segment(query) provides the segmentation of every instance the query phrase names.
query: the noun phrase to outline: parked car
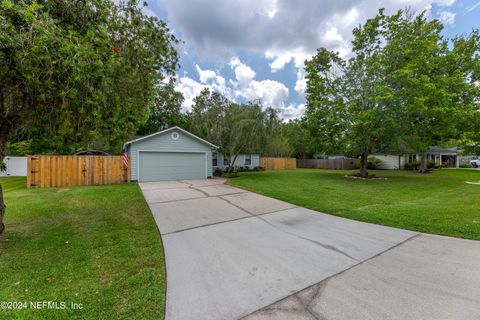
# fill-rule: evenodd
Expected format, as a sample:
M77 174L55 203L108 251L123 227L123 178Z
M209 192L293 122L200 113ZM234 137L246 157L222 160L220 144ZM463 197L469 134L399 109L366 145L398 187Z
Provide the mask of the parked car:
M83 150L85 151L80 151L75 154L76 155L97 155L110 156L110 154L101 150Z
M480 166L480 159L478 158L470 160L470 163L472 167L477 168Z

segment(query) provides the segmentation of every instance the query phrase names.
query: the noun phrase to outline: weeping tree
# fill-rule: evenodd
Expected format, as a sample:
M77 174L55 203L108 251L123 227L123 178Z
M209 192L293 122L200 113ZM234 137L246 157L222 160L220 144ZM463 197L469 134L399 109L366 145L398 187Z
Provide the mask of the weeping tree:
M249 153L258 152L262 146L266 132L264 121L265 114L262 110L260 104L254 102L242 104L237 104L232 102L217 92L211 92L207 87L194 100L194 104L191 111L188 116L191 124L189 130L195 134L219 146L219 150L228 161L228 166L230 171L234 171L234 163L240 153Z
M173 75L177 67L176 39L162 20L144 15L138 1L116 2L105 0L61 1L24 1L2 0L0 8L0 164L3 160L6 143L21 129L38 138L49 139L49 144L73 151L79 148L100 142L112 149L120 146L123 141L135 131L139 123L145 120L148 108L154 101L158 87L167 75ZM0 218L4 215L4 203L0 186Z

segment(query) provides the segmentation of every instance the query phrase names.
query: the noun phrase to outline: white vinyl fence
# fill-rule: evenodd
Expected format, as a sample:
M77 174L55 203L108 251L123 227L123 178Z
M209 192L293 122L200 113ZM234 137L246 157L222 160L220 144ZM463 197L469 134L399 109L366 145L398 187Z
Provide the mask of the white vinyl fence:
M7 156L4 158L4 162L6 165L6 171L0 171L0 176L4 177L7 176L27 176L27 157L15 157Z

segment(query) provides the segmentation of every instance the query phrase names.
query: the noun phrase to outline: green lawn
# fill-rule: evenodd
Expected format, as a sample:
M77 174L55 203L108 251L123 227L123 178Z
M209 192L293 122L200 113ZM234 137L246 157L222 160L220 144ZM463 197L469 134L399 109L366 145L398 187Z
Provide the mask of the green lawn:
M373 173L387 179L367 181L345 178L344 175L354 172L350 171L308 169L298 169L289 171L273 171L242 173L240 178L231 179L230 183L253 191L298 205L331 214L357 220L417 231L464 238L480 240L480 185L468 185L464 181L480 181L480 171L468 170L451 170L445 169L422 175L413 172L399 171L378 171Z
M0 182L4 188L7 211L5 219L6 231L0 238L0 301L17 301L26 302L47 301L66 302L67 308L63 310L34 309L14 310L0 310L0 319L163 319L165 295L165 274L162 244L154 221L137 184L39 189L26 189L25 178L0 178ZM70 303L82 304L82 310L70 310Z

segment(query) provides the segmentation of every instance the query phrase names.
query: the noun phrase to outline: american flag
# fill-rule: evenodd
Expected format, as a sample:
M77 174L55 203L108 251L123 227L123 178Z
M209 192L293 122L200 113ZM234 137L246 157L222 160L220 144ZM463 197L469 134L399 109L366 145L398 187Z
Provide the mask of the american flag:
M129 161L128 146L129 145L125 145L123 149L123 163L126 168L128 168Z

